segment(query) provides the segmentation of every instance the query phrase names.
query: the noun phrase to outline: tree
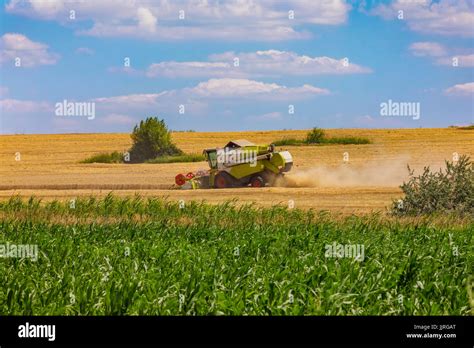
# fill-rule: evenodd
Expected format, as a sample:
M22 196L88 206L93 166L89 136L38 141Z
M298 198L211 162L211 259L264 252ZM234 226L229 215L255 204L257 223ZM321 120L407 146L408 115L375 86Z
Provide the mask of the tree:
M130 153L130 161L134 163L141 162L161 156L181 155L182 151L172 142L170 133L163 120L159 120L155 117L149 117L144 121L140 121L140 124L135 126L131 135L133 143Z

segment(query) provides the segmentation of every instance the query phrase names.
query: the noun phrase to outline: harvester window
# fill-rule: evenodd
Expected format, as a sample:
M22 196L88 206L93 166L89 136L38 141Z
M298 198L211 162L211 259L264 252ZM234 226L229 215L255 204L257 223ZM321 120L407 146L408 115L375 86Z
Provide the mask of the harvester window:
M216 169L217 167L217 154L214 150L213 152L208 152L208 154L209 164L212 169Z

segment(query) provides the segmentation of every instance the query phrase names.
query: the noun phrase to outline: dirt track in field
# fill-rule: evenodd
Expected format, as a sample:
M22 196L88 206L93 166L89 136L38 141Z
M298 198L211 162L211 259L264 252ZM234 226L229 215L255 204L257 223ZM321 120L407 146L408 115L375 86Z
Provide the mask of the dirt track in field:
M213 203L236 199L240 202L266 205L294 203L295 207L322 209L347 213L355 213L383 210L400 195L399 185L407 175L406 164L419 171L424 166L441 167L445 160L451 160L454 152L474 157L474 130L445 129L349 130L327 130L328 136L358 136L370 138L372 145L335 145L292 147L281 147L293 153L294 167L287 179L291 187L280 187L257 189L250 188L188 191L171 189L176 174L207 168L207 163L139 164L80 164L81 160L98 153L127 150L130 146L129 134L0 135L0 199L6 199L15 194L26 196L34 195L45 199L66 198L93 195L105 195L112 191L118 196L134 195L166 197L171 200L203 200ZM198 153L206 147L223 146L228 140L244 138L262 145L283 138L303 138L307 131L267 131L263 132L236 132L206 133L192 132L174 133L173 137L180 148L189 153ZM348 162L344 162L344 152L348 158Z

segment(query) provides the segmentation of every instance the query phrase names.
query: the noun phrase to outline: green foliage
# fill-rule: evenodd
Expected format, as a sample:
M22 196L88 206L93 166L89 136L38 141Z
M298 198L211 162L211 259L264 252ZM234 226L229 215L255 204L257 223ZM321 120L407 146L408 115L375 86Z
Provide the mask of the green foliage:
M110 195L104 198L78 198L73 209L68 201L39 202L35 199L25 200L15 197L0 203L0 243L37 244L40 256L36 262L26 259L2 258L0 264L0 315L371 315L469 315L472 310L469 303L469 277L472 272L473 221L446 220L447 227L429 218L412 222L400 218L375 215L360 217L334 218L327 214L275 206L258 209L251 205L237 206L230 202L218 206L189 201L181 208L179 203L155 198L143 199L139 197L119 198ZM333 243L364 245L365 260L325 257L325 247ZM452 244L457 246L459 254L453 255Z
M328 144L369 144L371 143L369 139L360 137L334 137L330 138L326 138L321 142Z
M104 153L92 156L80 162L81 163L123 163L124 161L123 154L120 153L116 151L115 152L109 153Z
M310 144L315 144L322 143L325 137L325 131L319 128L315 127L307 134L305 141L305 143Z
M182 151L178 149L171 139L171 134L165 124L164 120L159 120L155 117L149 117L144 121L140 121L140 124L135 126L131 135L133 143L130 153L130 161L133 163L141 162L161 156L165 156L182 155Z
M304 145L304 142L301 140L293 138L284 138L284 139L273 141L275 142L271 142L276 146L297 146Z
M316 127L308 132L306 138L303 140L292 138L286 138L274 141L273 144L276 146L296 146L316 144L369 144L371 143L369 139L360 137L337 137L327 138L323 129L321 129Z
M414 171L408 167L410 177L408 182L402 183L401 188L406 197L393 203L392 209L394 213L411 215L422 214L428 214L438 212L455 212L463 214L474 214L474 165L466 155L460 157L457 162L452 162L446 161L446 169L438 172L432 172L429 167L425 167L423 173L418 176L414 176Z
M203 155L195 154L183 154L185 155L169 156L164 156L149 160L145 161L148 163L172 163L191 162L198 162L205 161L205 157Z

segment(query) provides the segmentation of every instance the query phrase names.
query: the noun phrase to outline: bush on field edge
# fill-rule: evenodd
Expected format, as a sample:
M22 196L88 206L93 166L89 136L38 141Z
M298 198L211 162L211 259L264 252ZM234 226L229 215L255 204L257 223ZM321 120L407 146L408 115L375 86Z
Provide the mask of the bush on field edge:
M276 146L298 146L302 145L323 144L369 144L371 143L369 139L361 137L335 137L327 138L324 130L316 127L315 127L307 133L306 138L302 140L293 138L286 138L274 141L273 144Z
M404 198L393 202L392 207L392 212L397 215L415 215L437 213L451 213L470 214L474 215L474 164L467 155L462 155L457 162L453 162L445 161L446 167L444 171L441 169L437 172L431 171L429 167L425 167L422 174L418 176L414 176L414 172L408 165L409 177L408 182L404 182L400 187L405 195Z

